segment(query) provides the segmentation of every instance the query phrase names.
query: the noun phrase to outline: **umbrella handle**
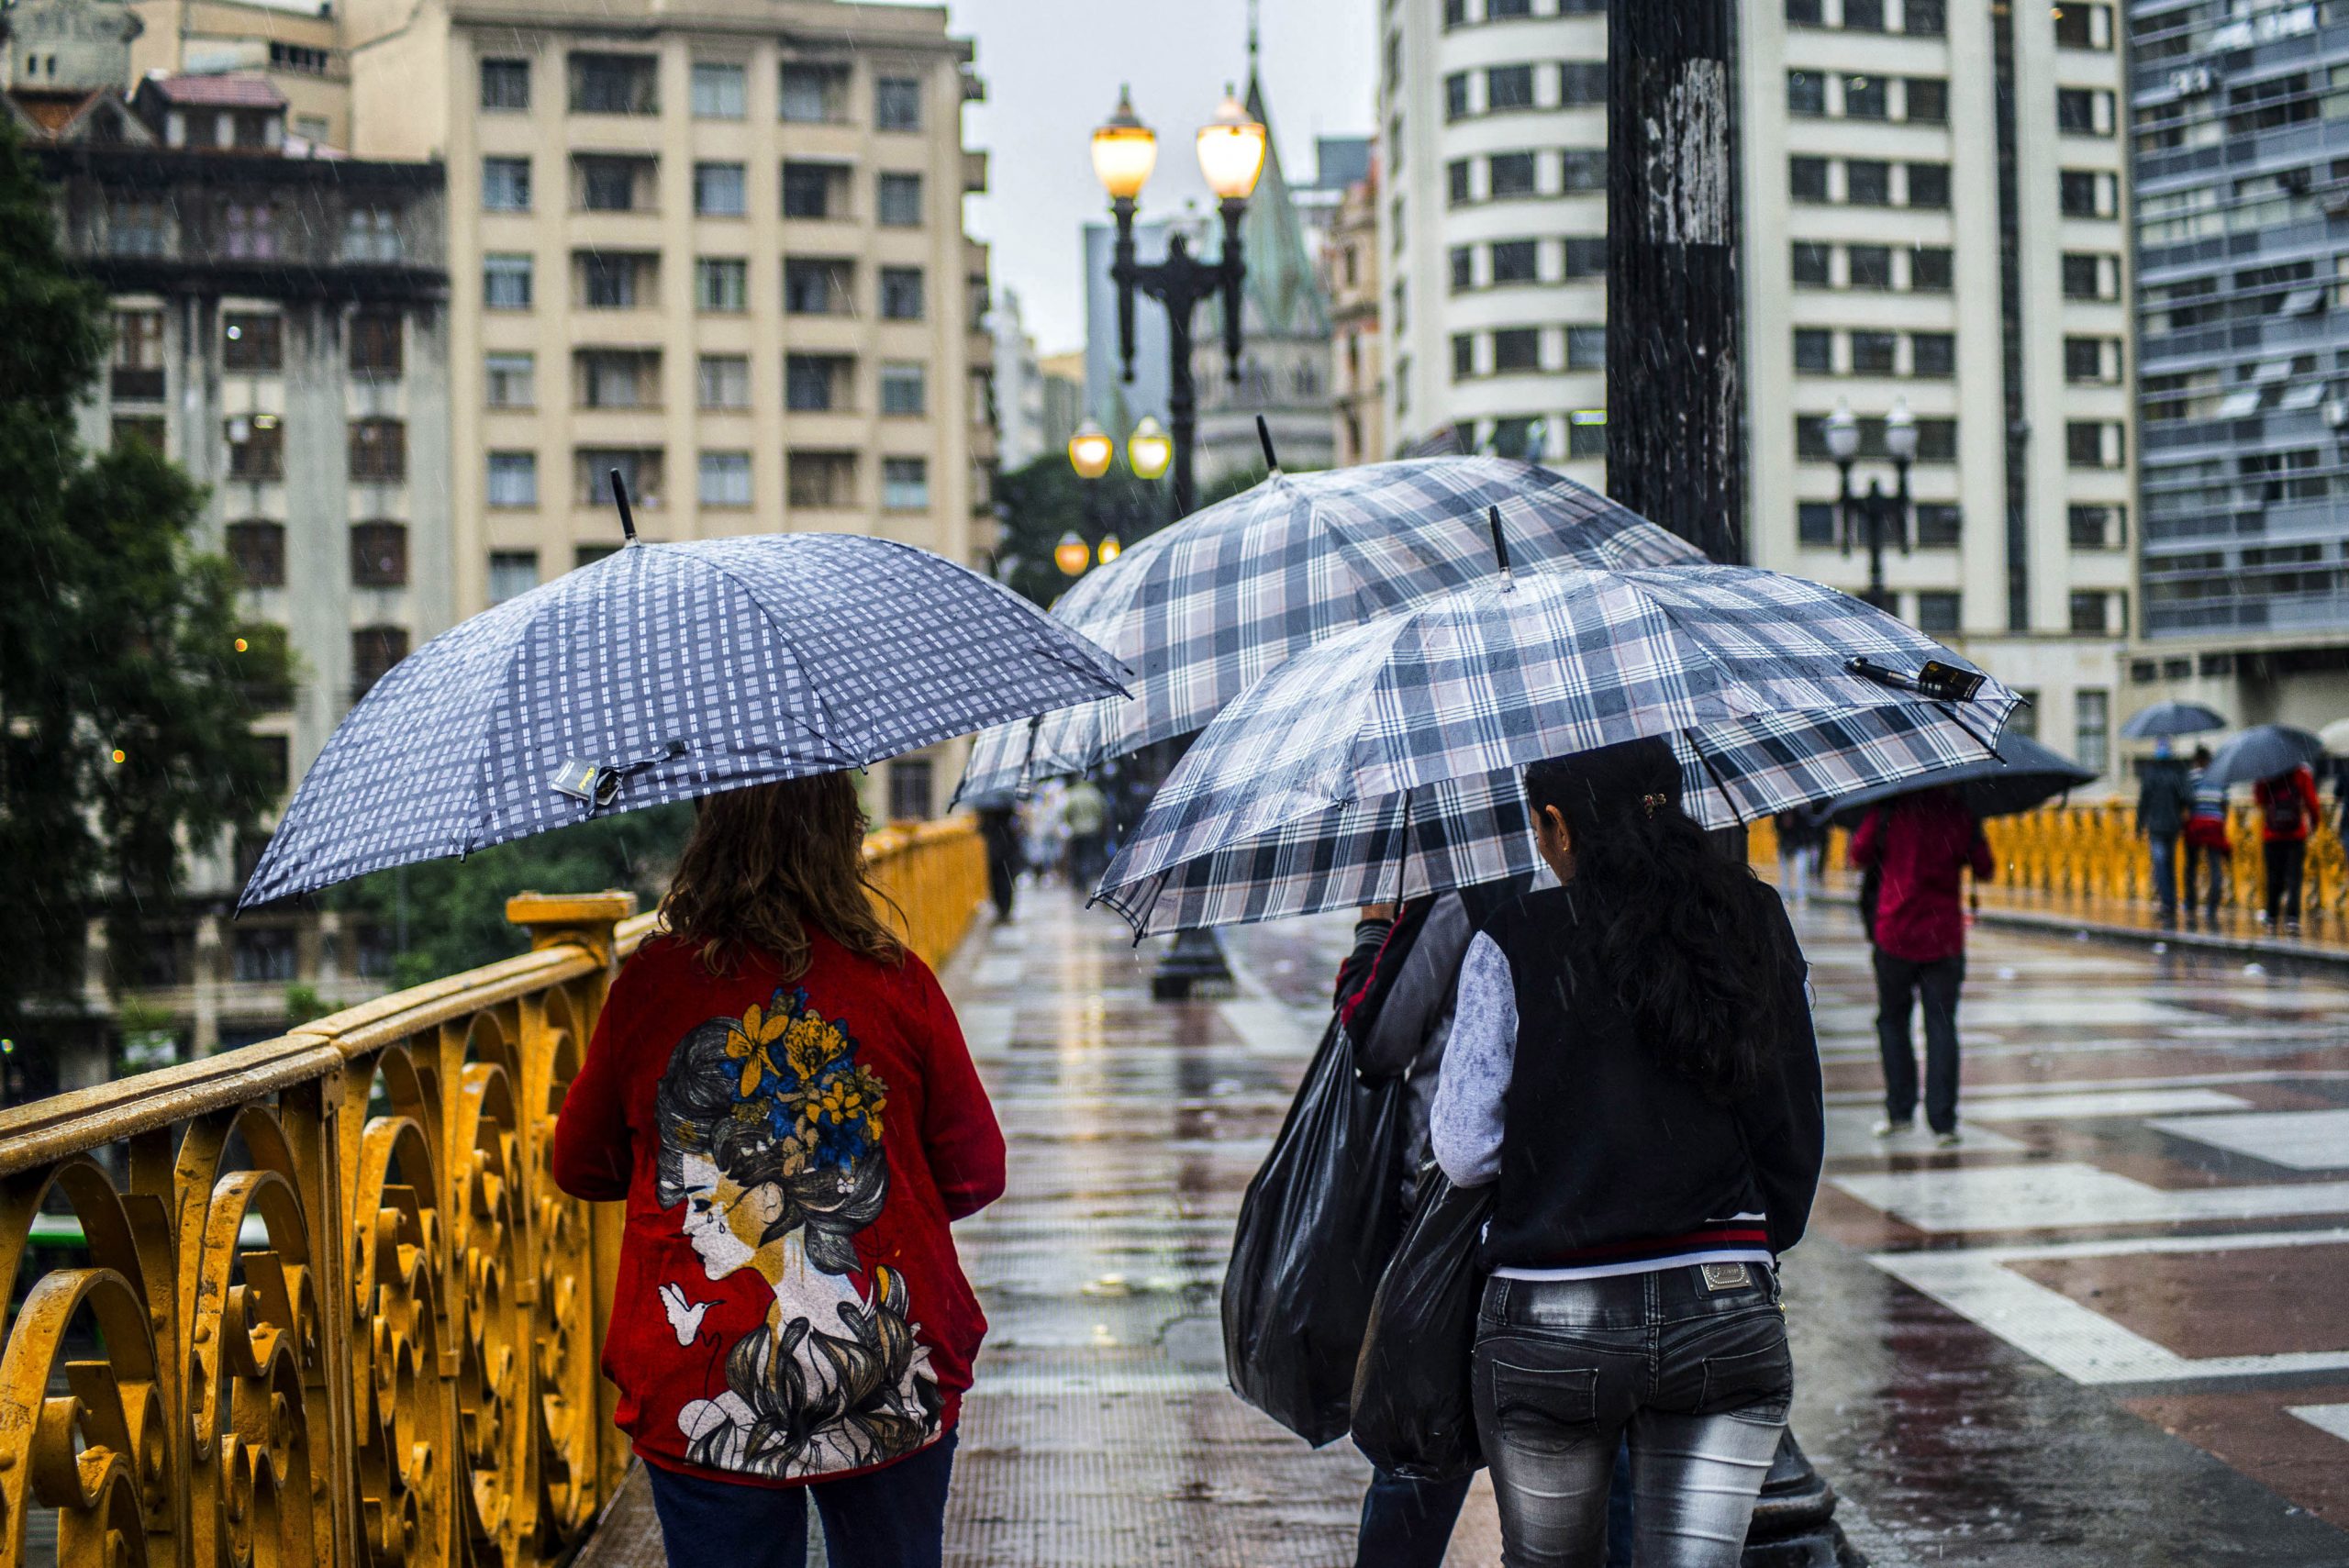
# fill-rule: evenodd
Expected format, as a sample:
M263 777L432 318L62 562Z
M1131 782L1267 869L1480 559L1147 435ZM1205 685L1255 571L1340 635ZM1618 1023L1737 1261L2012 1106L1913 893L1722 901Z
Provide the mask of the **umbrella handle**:
M609 471L609 482L627 543L632 545L639 541L625 482L620 469L615 468Z

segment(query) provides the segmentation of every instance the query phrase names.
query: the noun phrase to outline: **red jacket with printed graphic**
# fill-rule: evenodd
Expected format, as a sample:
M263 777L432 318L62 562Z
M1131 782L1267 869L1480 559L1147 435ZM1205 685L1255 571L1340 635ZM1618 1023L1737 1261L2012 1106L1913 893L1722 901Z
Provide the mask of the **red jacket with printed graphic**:
M556 1184L574 1197L627 1204L603 1372L620 1390L617 1418L640 1457L670 1469L753 1485L796 1485L883 1466L925 1447L953 1427L986 1322L956 1255L949 1224L990 1204L1005 1188L1005 1144L952 1011L930 970L911 953L896 968L858 956L811 930L811 966L793 982L762 954L713 976L693 949L665 937L650 941L621 968L560 1113L551 1161Z

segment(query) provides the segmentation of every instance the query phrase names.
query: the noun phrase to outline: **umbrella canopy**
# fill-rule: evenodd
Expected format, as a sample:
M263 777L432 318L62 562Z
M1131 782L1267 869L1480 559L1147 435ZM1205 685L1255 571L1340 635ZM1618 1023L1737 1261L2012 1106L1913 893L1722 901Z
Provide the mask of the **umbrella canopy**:
M1021 786L1042 777L1079 773L1156 741L1196 733L1252 681L1303 650L1361 623L1489 576L1493 557L1490 511L1497 507L1520 565L1659 566L1706 560L1695 547L1580 484L1531 463L1485 457L1402 461L1292 476L1276 472L1257 486L1160 530L1085 577L1054 606L1052 614L1138 671L1130 697L1103 700L980 735L963 777L963 793Z
M2349 756L2349 717L2328 723L2316 733L2327 752L2336 756Z
M1705 823L1721 827L1984 756L2018 697L1985 677L1971 701L1936 700L1900 686L1932 660L1964 672L1964 662L1887 614L1817 584L1756 569L1707 566L1609 573L1564 569L1480 584L1365 625L1287 662L1224 710L1177 766L1102 884L1101 895L1143 932L1262 918L1440 890L1531 869L1532 849L1513 773L1528 762L1647 736L1669 737L1683 759L1686 809ZM1855 658L1894 676L1856 673Z
M2150 739L2202 733L2227 728L2228 721L2213 708L2199 703L2163 701L2138 711L2122 726L2121 734L2126 739Z
M1943 786L1957 787L1968 809L1977 817L1986 818L2026 812L2076 787L2093 782L2099 775L2025 735L2008 733L2000 735L1995 754L1959 763L1953 767L1835 799L1823 813L1834 826L1855 828L1871 808L1906 793Z
M239 901L240 909L387 867L465 852L584 820L599 810L628 810L782 779L859 766L1001 721L1119 690L1124 671L1098 649L995 582L913 546L866 537L808 532L664 544L636 544L460 623L393 667L345 718L305 778Z
M2205 786L2219 787L2254 782L2286 773L2299 765L2315 763L2324 755L2324 746L2317 736L2299 728L2269 724L2253 727L2218 749L2201 778Z

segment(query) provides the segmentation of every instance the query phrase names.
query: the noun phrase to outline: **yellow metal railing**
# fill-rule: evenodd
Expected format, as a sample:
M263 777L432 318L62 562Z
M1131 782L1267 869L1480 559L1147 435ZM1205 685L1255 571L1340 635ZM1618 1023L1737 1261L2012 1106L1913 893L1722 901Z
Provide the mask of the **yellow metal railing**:
M0 1305L13 1304L0 1333L0 1568L19 1568L51 1523L61 1568L446 1568L554 1562L587 1531L628 1461L597 1364L617 1260L620 1209L565 1198L548 1175L552 1126L617 965L653 927L629 894L516 897L507 912L532 936L529 954L373 1001L246 1048L0 1112ZM952 951L985 893L984 849L967 820L878 831L865 851L873 876L903 910L911 945L933 964Z
M1991 819L1985 826L1999 870L1994 886L2048 904L2078 905L2100 901L2151 904L2153 896L2149 847L2136 832L2133 802L2113 801L2046 806L2029 813ZM2266 881L2258 811L2251 803L2239 801L2231 806L2229 833L2232 849L2221 906L2248 912L2265 908ZM2310 911L2349 911L2349 861L2331 813L2309 840L2303 884L2303 906ZM1767 820L1749 828L1749 853L1755 862L1774 861L1777 853L1775 828ZM1839 830L1831 835L1826 862L1828 870L1845 870L1848 835ZM2182 892L2186 850L2182 842L2178 851Z

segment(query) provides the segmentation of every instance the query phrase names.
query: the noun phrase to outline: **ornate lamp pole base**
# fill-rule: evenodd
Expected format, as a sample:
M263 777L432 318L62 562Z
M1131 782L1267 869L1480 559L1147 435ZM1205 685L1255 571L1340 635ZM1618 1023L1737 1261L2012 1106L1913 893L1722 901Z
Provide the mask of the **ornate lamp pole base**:
M1866 1559L1852 1547L1832 1518L1837 1498L1831 1485L1813 1469L1790 1431L1784 1435L1755 1509L1742 1558L1743 1568L1865 1568Z

